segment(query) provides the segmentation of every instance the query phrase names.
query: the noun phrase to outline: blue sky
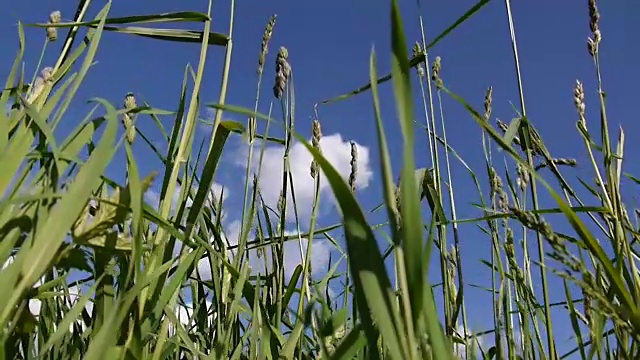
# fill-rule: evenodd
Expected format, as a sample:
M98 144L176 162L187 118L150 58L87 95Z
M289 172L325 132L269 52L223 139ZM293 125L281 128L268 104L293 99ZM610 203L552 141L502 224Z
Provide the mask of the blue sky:
M267 61L260 111L267 112L273 78L274 58L279 46L287 46L295 80L297 129L309 135L314 103L359 87L367 82L370 50L375 45L380 75L389 72L389 1L275 1L241 1L236 6L233 55L227 103L253 108L255 94L257 61L263 29L268 18L275 13L278 17ZM552 154L558 157L575 157L583 168L565 172L570 177L577 175L589 180L593 178L583 146L575 127L577 117L572 98L574 82L579 78L585 85L588 123L593 131L597 131L598 118L595 72L585 44L589 31L586 1L520 1L512 5L518 40L528 116L539 130ZM106 32L96 57L97 62L88 75L60 130L62 134L74 128L87 111L85 100L99 95L119 105L127 91L135 92L139 104L145 100L156 107L175 110L186 63L196 66L200 46L169 43ZM519 106L505 9L503 1L493 1L431 50L430 57L442 56L442 76L447 86L480 110L487 85L493 87L493 121L497 117L507 121L514 117L510 102ZM627 1L599 3L602 33L601 56L612 137L617 139L617 126L623 126L627 136L626 155L639 154L640 146L633 136L640 131L640 122L634 118L640 74L632 65L640 62L640 51L632 40L639 34L640 25L631 20L640 15L639 3ZM381 199L375 129L370 92L320 109L323 133L333 141L337 166L343 168L349 139L368 149L369 160L360 165L363 172L369 167L372 176L361 180L365 187L357 194L365 209L371 209ZM29 23L45 21L50 11L60 10L67 21L75 13L74 1L31 1L5 3L0 17L0 45L5 56L0 57L0 78L8 73L15 53L17 20ZM445 95L443 104L449 142L482 178L484 164L478 127L465 110ZM465 282L489 285L489 273L477 260L489 258L489 241L472 224L461 227ZM187 10L206 11L207 1L160 1L154 3L114 1L110 17ZM471 6L472 2L431 2L423 13L428 41L445 29ZM241 209L242 190L238 177L242 170L233 151L227 150L216 182L225 186L227 210ZM452 169L459 218L479 217L480 213L472 204L479 200L466 170L454 160ZM396 119L391 86L387 83L381 87L382 109L392 159L401 159L402 143ZM217 101L224 49L211 48L202 93L202 102L208 103ZM25 68L29 78L35 69L44 37L44 30L28 28ZM411 43L421 38L415 1L401 1L407 39ZM229 8L226 2L213 5L213 30L227 33ZM160 167L158 162L140 141L136 151L143 175ZM428 166L427 138L417 131L419 166ZM488 313L472 316L472 326L484 329L490 327ZM638 200L637 189L628 185L623 191L628 204L635 206ZM43 65L54 63L61 42L51 44ZM337 220L336 214L326 208L319 224L328 226ZM149 123L140 122L139 127L160 142L160 133ZM483 293L466 288L468 298L491 300ZM640 175L640 165L626 161L626 172ZM207 127L199 127L196 143L209 135ZM301 152L298 167L308 173L306 159ZM568 338L570 331L567 324L566 332L560 326L559 341ZM89 12L92 17L104 4L96 1ZM417 120L422 123L424 118L417 101ZM245 118L226 113L227 118L244 122ZM496 165L503 176L502 160L496 156ZM541 205L552 207L550 200L543 197ZM240 140L233 139L230 146L240 148ZM165 118L164 124L168 129L172 120ZM122 178L113 165L113 176ZM564 295L552 293L552 297L559 299ZM419 91L414 78L413 89Z

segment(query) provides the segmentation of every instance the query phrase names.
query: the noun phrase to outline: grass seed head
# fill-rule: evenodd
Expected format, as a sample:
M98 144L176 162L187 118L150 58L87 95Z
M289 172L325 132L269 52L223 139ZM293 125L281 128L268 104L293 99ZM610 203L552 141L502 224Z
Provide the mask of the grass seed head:
M412 54L414 58L422 53L420 42L416 41L413 48L413 52ZM416 68L418 74L420 78L424 78L425 74L425 71L422 62L419 62Z
M46 67L42 69L40 75L45 82L49 82L53 80L53 76L52 78L53 72L53 68L51 67Z
M588 326L591 322L592 316L592 298L590 297L588 292L583 288L580 290L582 291L583 299L583 313L587 324Z
M138 106L136 104L136 99L134 94L130 92L126 94L124 104L125 109L130 110Z
M456 306L457 288L455 280L456 280L456 266L454 258L455 258L453 253L447 251L445 255L447 259L446 266L446 274L445 274L448 287L450 294L448 297L449 302L448 304L451 309L454 310Z
M508 196L504 189L503 181L496 171L492 166L489 171L490 181L490 189L492 198L496 199L496 209L504 212L508 208L509 204Z
M402 230L402 222L401 201L401 195L400 180L398 180L398 184L395 188L394 196L395 198L395 207L393 211L395 218L398 233Z
M440 76L441 68L441 57L437 56L434 61L432 65L432 79L435 83L438 89L442 88L443 84L443 82Z
M50 13L49 18L50 23L55 24L57 24L61 22L61 12L59 11L54 11Z
M586 108L584 100L585 95L583 85L579 80L576 80L576 84L574 88L574 104L578 113L579 118L579 122L586 126L586 121L585 112Z
M284 47L280 47L279 52L277 56L276 63L276 70L275 83L273 88L274 94L277 99L281 99L282 95L286 89L286 85L290 76L291 69L290 65L288 61L288 50Z
M484 102L484 109L485 111L484 116L485 121L489 121L491 115L492 109L492 88L490 85L487 89Z
M350 173L348 181L350 187L353 193L356 189L356 183L358 167L357 165L358 157L358 152L356 143L352 140L350 143L351 150L350 154L351 158L350 163Z
M38 76L30 87L29 92L27 97L27 101L28 103L32 103L42 92L44 88L45 84L45 80L40 76Z
M284 216L285 206L285 201L286 201L284 192L281 189L278 201L277 206L278 213L282 216Z
M527 169L519 163L516 166L517 172L517 176L516 183L522 192L525 192L526 188L527 188L529 180L529 175Z
M52 27L47 27L46 30L47 37L48 41L52 42L56 41L58 37L57 30L56 28Z
M588 0L589 16L589 23L590 29L592 33L592 37L589 37L587 41L588 45L588 49L591 56L595 56L598 52L598 48L601 41L602 37L599 27L600 14L597 7L595 0Z
M514 239L514 232L508 225L505 229L505 241L503 246L508 264L511 272L515 279L516 283L524 284L526 283L524 273L517 261L515 250Z
M271 39L277 16L278 15L274 14L269 19L264 31L261 46L261 50L259 58L257 74L261 75L264 69L265 60L268 53L268 46L270 39Z
M312 120L312 146L319 151L321 151L320 144L320 140L322 136L321 127L320 121L317 119ZM315 178L318 174L318 165L316 161L312 160L310 171L311 178Z
M57 40L58 35L57 32L57 28L53 27L46 27L46 29L47 39L52 42ZM56 24L60 23L61 19L61 12L59 11L54 11L49 15L49 19L48 24Z
M134 114L127 112L123 114L123 123L125 127L127 141L131 144L135 140L136 132L134 124ZM136 101L135 97L133 93L130 92L126 94L124 102L124 108L127 110L131 110L137 107Z
M397 231L402 231L402 220L401 197L401 181L402 177L400 173L397 178L396 184L394 187L394 203L395 207L392 210L396 223L396 227Z

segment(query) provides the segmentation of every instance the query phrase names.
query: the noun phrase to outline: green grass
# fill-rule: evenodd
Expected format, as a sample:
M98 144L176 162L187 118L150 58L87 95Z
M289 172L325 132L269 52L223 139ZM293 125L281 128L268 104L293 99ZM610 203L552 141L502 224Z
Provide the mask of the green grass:
M93 20L84 18L90 1L81 1L73 22L28 25L67 34L56 64L28 82L22 69L25 41L24 24L18 24L19 50L0 97L0 129L0 258L5 265L0 272L0 320L4 359L96 359L280 359L457 359L640 359L640 292L637 247L640 231L621 195L622 176L640 182L621 168L624 155L624 131L611 139L599 61L599 13L590 1L591 53L598 89L600 119L588 119L584 113L584 91L578 82L574 95L578 121L576 139L583 142L591 163L578 165L592 172L595 182L564 178L562 167L575 165L574 160L553 158L527 115L509 0L505 2L505 19L510 25L519 99L516 118L501 128L492 124L492 89L488 87L483 110L474 109L441 74L441 59L430 62L430 49L490 2L480 1L441 34L427 43L423 19L419 17L422 36L410 57L397 1L390 2L392 48L370 52L369 84L317 104L324 107L360 94L371 97L377 134L382 195L378 209L363 209L354 192L355 167L347 180L325 158L319 145L320 119L316 119L311 143L296 130L295 88L286 48L280 48L277 56L267 51L271 33L278 30L275 16L269 20L260 55L255 103L247 106L226 103L233 39L233 1L227 34L211 33L211 2L208 13L184 12L111 18L109 2ZM136 104L135 95L128 93L122 108L100 98L86 99L77 92L95 59L101 36L139 36L138 41L168 41L201 44L198 64L186 67L175 110ZM241 137L248 147L240 229L237 243L231 243L223 222L224 204L210 192L230 137ZM442 102L447 96L466 109L482 140L485 163L471 168L448 143ZM298 141L313 155L314 193L310 224L300 223L289 157L291 146ZM464 293L473 285L463 280L463 269L486 265L493 275L485 282L494 322L479 330L468 324L475 311L480 311ZM268 208L259 189L266 143L283 147L282 196L277 208ZM459 219L455 206L471 206L455 199L451 167L455 163L466 168L477 189L480 206L475 219ZM462 264L460 226L477 226L491 243L491 257L480 264ZM211 104L201 103L202 80L209 47L225 48L218 100ZM312 240L326 238L342 256L321 279L311 275ZM327 181L337 200L341 223L323 228L317 226L321 181ZM53 134L74 99L87 100L94 107L66 138ZM378 86L391 80L398 123L383 121ZM143 174L138 166L141 156L133 151L134 141L148 147L164 167L157 173ZM215 110L208 144L193 145L203 105ZM136 125L137 120L157 124L169 146L162 152ZM284 271L285 242L298 242L302 261L289 277ZM398 126L402 135L402 159L390 159L385 127ZM559 324L574 329L573 350L560 352L554 331ZM278 62L274 99L262 90L265 63ZM120 184L105 173L121 149L127 158L119 169L127 178ZM376 60L379 51L390 51L391 73L381 78ZM202 30L158 29L150 23L196 23ZM415 158L415 143L424 136L429 145L429 159ZM344 279L340 302L331 297L327 288L339 278ZM160 187L159 204L149 204L144 195L153 183ZM249 269L249 252L259 253L263 269ZM371 224L366 213L380 209L387 221ZM285 232L285 214L294 214L297 233ZM224 119L224 112L248 116L247 125ZM564 290L550 296L550 278L564 283ZM91 275L72 284L67 278L76 269ZM553 225L573 230L569 233L556 232L545 218L554 215ZM557 207L541 208L539 198L552 199ZM204 264L210 268L210 280L196 271ZM257 111L266 100L270 106L267 115ZM516 170L499 173L498 162ZM37 315L29 309L35 300L41 304ZM173 128L164 129L161 119L171 119ZM414 104L414 91L419 91L422 103ZM282 139L269 133L283 128ZM255 178L249 168L258 160ZM41 54L51 51L47 40Z

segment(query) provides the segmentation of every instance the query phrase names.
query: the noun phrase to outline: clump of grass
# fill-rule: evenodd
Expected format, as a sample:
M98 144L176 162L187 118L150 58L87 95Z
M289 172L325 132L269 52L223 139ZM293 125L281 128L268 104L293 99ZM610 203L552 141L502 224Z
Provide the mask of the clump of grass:
M275 57L274 98L261 107L261 83L277 16L268 18L258 57L257 88L253 108L225 105L233 40L233 5L227 34L211 33L211 2L207 13L188 12L119 18L108 26L110 2L88 23L84 18L89 1L81 3L55 66L35 69L31 85L27 87L21 74L26 34L19 24L20 50L0 96L0 106L11 110L0 114L0 261L0 286L9 291L0 301L3 348L5 358L122 358L337 359L366 358L417 359L483 358L487 359L640 358L640 311L638 307L637 229L622 196L622 163L625 138L621 130L615 145L610 138L599 55L602 38L596 1L588 1L589 29L588 52L594 63L599 103L599 133L589 132L584 83L577 80L573 92L579 138L583 140L595 181L567 181L560 169L579 165L573 158L553 157L526 111L510 2L505 1L521 103L516 115L495 114L492 86L485 91L482 111L478 111L451 90L440 56L430 64L423 19L419 18L422 40L413 46L410 59L397 1L392 1L392 73L379 78L375 52L371 52L368 85L320 104L324 106L370 90L377 133L385 221L374 225L357 199L358 145L350 140L349 174L342 174L323 156L321 123L316 105L308 142L297 131L293 72L286 47L281 46ZM94 107L65 139L54 132L93 62L102 36L119 36L116 25L162 21L193 22L202 27L199 62L196 68L186 67L174 110L160 110L127 94L121 109L104 99L91 100ZM228 138L240 134L248 146L239 238L233 240L223 215L228 211L221 195L211 193ZM476 170L448 143L443 96L449 96L469 111L470 117L480 128L485 162ZM226 51L215 114L208 146L193 147L202 91L202 78L209 46L223 46ZM314 183L309 223L301 223L289 155L296 140L314 156L308 171ZM392 79L402 143L401 172L394 175L380 108L379 84ZM266 145L282 146L282 182L277 205L265 202L260 182ZM463 165L477 189L477 219L458 219L457 207L470 205L468 200L456 198L453 166ZM470 265L462 229L470 224L480 228L489 241L490 258ZM337 199L341 222L329 227L318 226L321 181L326 181ZM320 238L329 241L340 256L321 276L311 269L312 248ZM163 116L173 121L171 130L160 126L168 146L163 153L136 123L149 120L161 125ZM146 144L161 165L158 173L141 174L138 159L143 155L133 151L133 142ZM189 42L185 32L131 27L127 34ZM425 130L429 155L424 168L415 167L416 126ZM425 125L415 123L410 67L418 80ZM463 274L483 263L492 273L484 284L467 284ZM285 274L286 242L297 242L300 261L291 274ZM54 11L47 23L34 25L46 29L48 42L57 40L61 14ZM122 185L105 171L121 149L124 153ZM571 324L574 348L561 349L557 325ZM477 299L468 295L470 286L485 288L492 304L478 310ZM476 311L492 311L492 323L478 332L472 322ZM224 110L248 116L246 125L221 119ZM488 3L481 2L466 13L440 39ZM155 179L160 182L157 205L146 199ZM558 203L556 208L541 208L538 200L544 196ZM331 282L342 281L342 294L330 294ZM274 121L273 102L280 103L282 121ZM428 273L433 257L439 259L440 272ZM271 135L273 125L284 127L284 138ZM514 120L492 126L495 115ZM564 291L553 291L552 279L564 285ZM379 249L380 237L389 240L386 251ZM562 309L561 316L552 315L551 309ZM260 146L255 167L254 146Z

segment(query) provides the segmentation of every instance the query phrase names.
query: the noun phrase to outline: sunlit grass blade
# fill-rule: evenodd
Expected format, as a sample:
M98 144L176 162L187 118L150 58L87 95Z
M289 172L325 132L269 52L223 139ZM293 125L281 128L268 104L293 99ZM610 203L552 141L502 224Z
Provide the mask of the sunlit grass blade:
M117 332L116 330L127 316L134 301L139 295L141 291L154 281L157 281L158 277L173 268L175 263L178 263L177 268L181 269L192 266L196 258L197 252L191 252L178 258L163 264L158 267L152 272L143 274L133 287L128 290L119 300L114 307L114 311L108 314L102 327L95 333L86 353L83 358L90 359L101 359L105 358L105 350L112 348Z
M435 303L431 292L431 288L424 272L423 255L424 238L419 195L417 191L415 180L414 140L413 127L413 104L411 93L408 57L402 19L397 1L393 0L391 7L392 76L397 111L403 138L403 161L401 183L401 203L403 248L406 255L405 270L410 291L412 324L415 330L419 329L420 319L424 319L434 357L441 359L451 358L451 352L447 340L444 336L439 320L435 315ZM410 347L416 346L410 343Z
M176 131L175 134L182 130L182 135L179 142L175 156L171 153L167 156L172 158L172 166L166 166L165 176L163 180L162 191L162 196L170 195L161 202L159 211L162 217L168 218L170 214L172 206L172 197L175 192L180 171L188 160L193 142L199 103L199 94L203 79L203 75L207 57L208 50L209 34L211 27L211 21L207 20L204 23L197 70L194 82L190 101L184 122L184 128ZM159 264L163 263L168 251L165 251L168 237L166 233L162 228L154 235L156 247L148 263L149 271L153 271ZM147 301L149 300L150 294L154 294L158 288L158 284L154 282L150 287L142 292L140 302L140 308L144 309ZM184 97L181 97L180 103L181 107L177 115L181 117L185 107ZM209 1L207 14L211 14L212 2ZM185 189L180 189L183 194Z
M58 324L55 333L47 339L47 341L41 350L46 353L49 349L62 340L62 339L69 330L69 328L78 318L89 302L91 297L95 292L98 282L97 280L83 295L79 297L71 309L65 315L63 321Z
M151 23L174 22L203 22L211 19L207 14L199 12L181 11L183 12L173 12L157 14L141 15L136 15L124 17L114 17L106 19L106 24L120 24ZM58 27L66 27L81 26L96 25L100 22L97 19L92 21L82 22L62 22L54 26ZM40 27L44 28L52 25L49 24L39 23L37 24L30 24L26 26Z
M4 298L0 320L0 323L5 323L10 311L17 302L25 289L33 285L47 268L57 249L62 243L68 230L76 220L77 216L84 207L91 193L98 183L101 175L116 151L114 147L117 129L117 119L115 115L115 109L105 101L98 99L97 101L103 105L107 112L106 116L108 123L102 138L92 155L78 173L75 181L57 206L57 211L51 214L34 240L37 247L30 249L23 249L18 256L23 257L26 264L22 269L22 278L11 297ZM2 279L2 273L0 273L0 279Z
M341 360L354 359L358 354L362 354L362 350L367 344L367 340L359 324L352 329L352 330L342 341L338 347L334 351L330 359Z
M11 69L7 77L4 88L0 96L0 109L3 109L0 113L0 151L4 152L7 145L10 126L10 121L9 117L4 110L8 108L8 101L13 94L10 88L16 85L15 82L24 55L25 47L25 38L23 26L19 21L18 23L18 40L19 48ZM13 174L4 173L1 177L12 176Z
M201 31L174 29L164 29L137 27L117 27L105 26L105 30L108 31L144 37L159 40L186 43L202 43L205 34ZM223 34L212 32L206 34L207 36L207 45L226 46L229 40L227 36Z
M370 345L370 350L375 358L380 358L376 343L379 331L382 336L385 345L394 358L403 358L402 347L402 329L398 325L396 320L400 317L394 299L393 290L378 248L375 236L367 223L363 213L345 181L330 163L299 135L295 134L296 138L309 150L323 171L335 194L342 214L351 270L354 281L355 294L363 327Z
M187 216L187 224L194 224L196 219L201 213L206 200L209 195L211 186L213 185L213 181L223 150L225 144L232 129L241 126L238 122L226 121L220 124L213 140L213 145L206 158L197 192ZM188 237L191 231L189 228L186 235Z
M373 104L376 121L383 185L383 194L391 230L393 243L398 247L401 243L401 235L398 230L402 222L401 218L397 216L400 210L396 207L395 190L391 172L391 163L386 139L380 112L380 108L377 85L372 81L372 90ZM404 329L412 335L402 339L404 343L400 345L406 353L403 356L415 357L415 348L412 350L408 347L415 343L415 335L413 335L414 325L414 320L411 316L411 302L409 298L409 289L406 280L404 269L397 269L399 286L401 290L402 298L402 311L404 311L404 316L394 319L397 321L403 320ZM372 50L370 58L370 78L374 80L377 76L377 70L375 54ZM399 261L397 263L399 268L404 262L404 253L397 250L396 255ZM401 329L402 325L396 324ZM407 351L413 355L407 355Z

